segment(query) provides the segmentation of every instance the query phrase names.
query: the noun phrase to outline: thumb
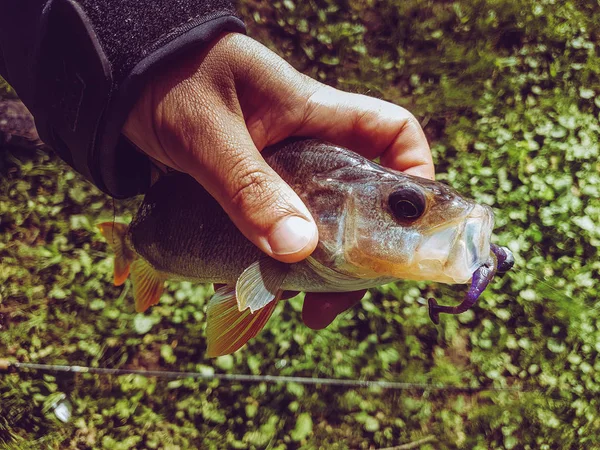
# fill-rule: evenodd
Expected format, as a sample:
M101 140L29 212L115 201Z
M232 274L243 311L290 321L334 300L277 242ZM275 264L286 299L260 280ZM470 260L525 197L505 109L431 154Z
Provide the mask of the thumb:
M204 135L202 141L201 163L196 169L187 171L208 190L218 201L241 232L265 253L281 261L290 263L299 261L309 256L317 245L318 237L317 228L310 213L299 197L265 161L251 139L244 122L233 120L228 122L227 129L222 132L213 133L214 139Z

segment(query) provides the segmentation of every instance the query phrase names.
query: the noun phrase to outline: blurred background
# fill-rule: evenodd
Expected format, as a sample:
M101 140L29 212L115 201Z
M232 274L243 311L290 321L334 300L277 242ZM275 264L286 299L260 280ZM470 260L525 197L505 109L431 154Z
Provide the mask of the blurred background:
M229 382L43 373L0 374L0 448L213 449L384 449L514 449L598 448L600 444L600 316L597 304L600 266L600 146L600 3L596 0L456 0L324 0L268 2L244 0L238 3L251 35L272 48L305 73L341 89L376 96L404 106L417 115L430 139L439 178L463 193L493 207L496 217L495 243L510 247L517 260L514 270L493 282L474 309L457 317L444 315L436 328L429 319L423 300L432 295L445 303L459 303L466 289L430 283L399 283L371 291L361 305L340 316L328 329L317 332L303 326L300 316L302 297L280 304L265 330L238 353L214 359L205 358L204 307L213 287L171 282L162 302L145 314L135 314L130 289L112 286L112 256L94 224L108 220L129 221L139 199L115 202L86 182L35 140L31 125L9 87L0 81L1 113L11 117L12 131L4 127L0 155L0 356L17 361L150 370L156 369L382 380L478 387L516 387L524 391L462 392L304 386L297 384L242 384ZM68 422L59 421L53 406L59 399L73 406Z

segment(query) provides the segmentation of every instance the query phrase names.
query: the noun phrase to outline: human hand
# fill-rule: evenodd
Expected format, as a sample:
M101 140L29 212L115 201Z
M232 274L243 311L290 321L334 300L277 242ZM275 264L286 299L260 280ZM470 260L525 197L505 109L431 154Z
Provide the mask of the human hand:
M349 148L371 159L380 156L383 165L415 175L433 179L434 169L427 141L417 121L405 108L367 96L343 92L322 84L302 74L264 46L245 35L230 33L222 36L202 52L187 54L174 66L165 68L150 81L129 115L123 131L128 138L150 157L168 166L191 175L213 195L244 235L268 255L284 262L298 262L311 254L318 241L317 228L308 210L297 195L266 163L260 155L261 150L290 136L304 136L318 138ZM359 301L365 291L333 294L307 293L303 309L303 320L307 326L317 329L324 328L340 313Z

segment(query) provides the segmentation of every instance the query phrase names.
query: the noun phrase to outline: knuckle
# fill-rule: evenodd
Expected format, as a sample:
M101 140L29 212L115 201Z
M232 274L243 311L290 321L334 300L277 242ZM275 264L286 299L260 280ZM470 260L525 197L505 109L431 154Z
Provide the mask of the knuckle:
M241 163L237 166L243 166L233 170L232 175L235 180L231 196L231 202L233 207L241 211L246 215L255 216L259 214L271 205L276 195L275 189L269 176L261 169Z
M366 136L371 136L375 135L382 127L383 118L378 111L374 110L363 110L356 113L353 122L353 129L357 131L360 134Z
M410 112L402 107L403 113L403 124L402 129L420 133L422 129L421 125L417 118Z
M417 144L427 146L427 142L422 128L418 120L414 115L404 108L398 107L400 110L399 120L396 121L397 126L394 127L396 131L391 141L391 145L402 143L405 145L413 146Z

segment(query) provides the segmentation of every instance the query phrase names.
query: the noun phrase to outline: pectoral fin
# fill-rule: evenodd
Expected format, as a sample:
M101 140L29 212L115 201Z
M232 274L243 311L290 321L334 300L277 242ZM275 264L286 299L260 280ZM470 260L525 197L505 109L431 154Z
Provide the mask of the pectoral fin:
M158 303L164 290L164 283L166 279L162 274L155 269L147 262L141 259L137 259L131 265L131 278L133 286L133 293L135 301L136 311L143 312L152 306Z
M208 303L207 312L207 327L206 331L208 344L207 355L211 357L221 356L235 352L261 331L272 314L281 295L281 291L276 292L275 297L264 307L253 314L250 309L239 310L235 292L236 288L232 285L227 285L217 290Z
M289 265L265 256L252 264L241 274L237 281L235 288L235 293L239 310L243 311L249 308L252 313L254 313L272 302L279 293L289 271Z

